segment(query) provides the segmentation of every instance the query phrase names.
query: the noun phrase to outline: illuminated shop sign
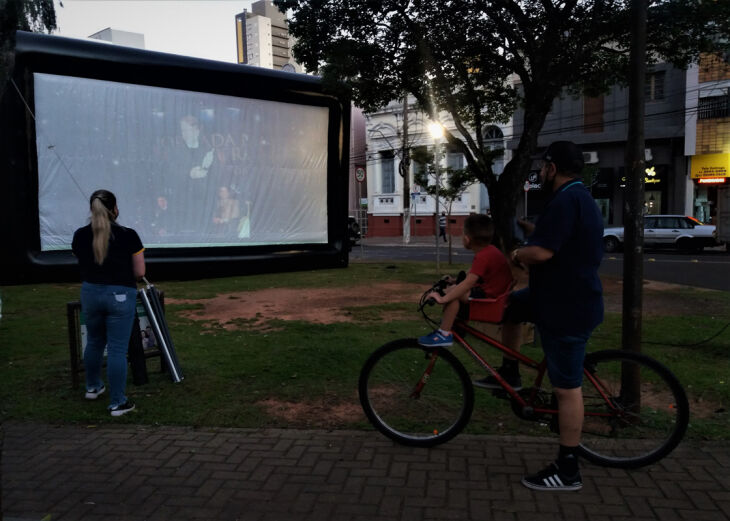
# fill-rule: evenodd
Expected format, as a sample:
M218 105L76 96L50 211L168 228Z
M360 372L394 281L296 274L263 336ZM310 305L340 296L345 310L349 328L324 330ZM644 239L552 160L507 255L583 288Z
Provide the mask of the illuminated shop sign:
M708 154L691 156L691 179L716 178L725 178L730 177L730 153L722 154Z
M644 183L647 190L659 190L664 184L665 173L667 168L666 165L661 165L657 166L650 166L645 169ZM627 183L627 175L621 175L619 184L620 188L625 188Z

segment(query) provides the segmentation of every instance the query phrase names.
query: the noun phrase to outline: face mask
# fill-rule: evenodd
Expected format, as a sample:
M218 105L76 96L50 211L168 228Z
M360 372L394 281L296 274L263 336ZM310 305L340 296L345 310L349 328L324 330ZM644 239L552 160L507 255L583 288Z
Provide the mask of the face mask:
M555 177L551 178L548 177L548 173L546 172L543 179L542 180L542 184L541 188L542 192L547 193L552 193L554 184Z

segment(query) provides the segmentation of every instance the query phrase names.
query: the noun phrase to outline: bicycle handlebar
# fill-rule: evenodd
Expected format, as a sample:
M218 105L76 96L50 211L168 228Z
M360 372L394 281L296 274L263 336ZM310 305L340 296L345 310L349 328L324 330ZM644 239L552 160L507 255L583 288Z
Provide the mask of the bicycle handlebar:
M425 310L426 306L433 306L437 302L431 297L427 296L433 292L436 292L443 297L445 294L445 289L450 285L459 283L465 279L466 275L464 271L461 271L458 275L456 279L446 276L440 279L424 292L419 301L418 310L423 316L427 323L434 325L438 325L438 322L428 316Z

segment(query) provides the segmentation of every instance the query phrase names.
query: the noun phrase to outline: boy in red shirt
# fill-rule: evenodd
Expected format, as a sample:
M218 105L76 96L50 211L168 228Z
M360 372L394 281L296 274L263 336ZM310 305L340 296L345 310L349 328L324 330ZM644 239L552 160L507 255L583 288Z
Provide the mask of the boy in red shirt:
M464 247L476 252L470 269L464 280L446 288L444 297L434 291L428 296L439 303L444 304L441 327L433 332L418 339L419 344L428 347L440 347L453 345L453 335L451 331L461 303L467 304L469 298L494 298L502 295L509 290L513 282L512 272L508 261L501 251L491 244L494 233L494 224L489 216L482 214L471 214L465 219L462 239Z

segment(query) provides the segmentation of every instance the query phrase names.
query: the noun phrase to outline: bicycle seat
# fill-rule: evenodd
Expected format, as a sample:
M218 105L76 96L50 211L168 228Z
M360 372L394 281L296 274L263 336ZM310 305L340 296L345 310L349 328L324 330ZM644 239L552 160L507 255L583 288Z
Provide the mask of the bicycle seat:
M504 312L510 293L510 290L503 294L494 298L469 298L469 321L475 321L495 323L501 323Z

